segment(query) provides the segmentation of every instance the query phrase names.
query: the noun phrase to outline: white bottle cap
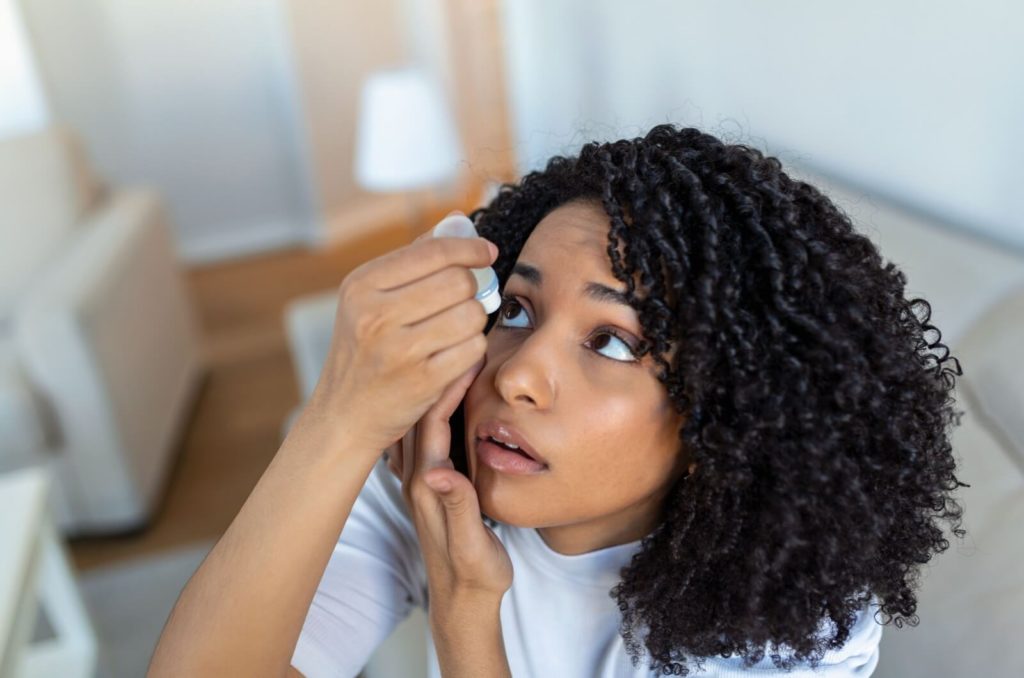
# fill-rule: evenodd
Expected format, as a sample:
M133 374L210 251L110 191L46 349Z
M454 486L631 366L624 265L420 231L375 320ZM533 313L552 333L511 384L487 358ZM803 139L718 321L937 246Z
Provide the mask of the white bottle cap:
M474 225L473 221L463 214L453 214L447 216L436 225L433 230L433 237L453 237L472 238L479 237Z
M475 297L483 306L488 315L498 310L501 304L501 298L497 276L492 267L487 267L473 270L484 272L477 275L478 289ZM461 214L452 214L443 219L433 228L432 237L451 237L474 238L479 236L471 219Z

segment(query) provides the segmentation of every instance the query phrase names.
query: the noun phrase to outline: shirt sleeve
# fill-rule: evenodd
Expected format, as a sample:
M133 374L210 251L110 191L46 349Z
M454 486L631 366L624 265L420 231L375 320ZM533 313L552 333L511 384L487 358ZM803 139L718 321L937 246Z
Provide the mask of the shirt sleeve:
M801 668L805 673L799 674L811 677L819 676L831 678L866 678L872 675L879 661L879 649L883 628L874 618L880 603L876 595L859 612L846 642L841 648L826 650L816 669L812 670L806 665ZM830 638L834 630L834 624L822 622L821 628L824 635Z
M408 615L414 604L426 609L426 578L416 532L401 492L401 481L393 476L382 457L376 463L354 504L313 598L290 663L307 678L353 678L361 671L374 651Z
M789 678L866 678L872 675L879 661L879 648L883 627L874 619L879 603L877 596L872 596L872 600L860 610L847 640L841 648L826 650L816 668L812 669L809 662L799 662L787 672L776 667L770 656L774 651L785 657L792 655L792 649L784 645L780 649L769 644L761 661L749 668L742 667L742 658L732 654L728 659L714 658L712 667L706 671L720 678L730 678L744 676L785 676ZM829 620L823 620L819 627L820 637L831 637L835 625ZM703 675L701 671L694 675Z

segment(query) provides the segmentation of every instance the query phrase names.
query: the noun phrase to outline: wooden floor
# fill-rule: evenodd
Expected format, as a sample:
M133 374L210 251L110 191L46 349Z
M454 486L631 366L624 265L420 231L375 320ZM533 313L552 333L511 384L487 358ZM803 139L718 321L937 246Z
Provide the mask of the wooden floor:
M187 270L188 287L201 325L203 348L209 369L180 442L161 505L146 529L134 535L71 540L70 553L78 569L87 569L220 536L231 522L280 445L284 419L299 400L297 384L285 338L282 312L287 302L296 297L338 287L348 272L363 262L410 242L412 231L403 223L377 230L374 235L323 250L296 249ZM447 207L427 216L422 231L447 212Z

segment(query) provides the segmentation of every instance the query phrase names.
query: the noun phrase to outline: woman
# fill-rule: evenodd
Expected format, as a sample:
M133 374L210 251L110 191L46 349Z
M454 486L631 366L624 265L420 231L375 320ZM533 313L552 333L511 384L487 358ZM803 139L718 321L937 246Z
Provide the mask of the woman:
M503 290L503 307L490 319L473 299L474 279L464 268L489 265L481 239L423 239L358 269L343 282L332 348L314 396L241 512L182 593L154 655L153 673L235 672L248 675L353 675L415 604L430 611L432 675L598 676L758 674L868 676L877 664L881 627L875 616L915 623L917 567L948 547L938 523L945 519L962 538L949 429L956 418L952 393L961 366L940 341L926 300L904 298L905 279L819 190L786 176L777 159L692 129L660 125L641 138L585 145L577 157L556 157L471 215L480 235L499 246L494 266ZM443 357L448 373L424 359Z

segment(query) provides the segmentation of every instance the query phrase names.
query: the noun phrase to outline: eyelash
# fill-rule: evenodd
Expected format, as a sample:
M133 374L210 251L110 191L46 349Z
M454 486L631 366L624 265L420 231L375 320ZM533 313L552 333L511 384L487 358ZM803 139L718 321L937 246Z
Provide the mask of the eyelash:
M611 328L599 328L599 334L607 334L616 338L623 343L634 360L618 360L599 353L595 352L603 358L621 364L640 363L635 349L627 338ZM498 310L498 317L495 323L494 327L500 330L504 330L525 329L501 325L502 315L510 302L518 304L525 310L525 308L512 295L501 294L501 303Z

